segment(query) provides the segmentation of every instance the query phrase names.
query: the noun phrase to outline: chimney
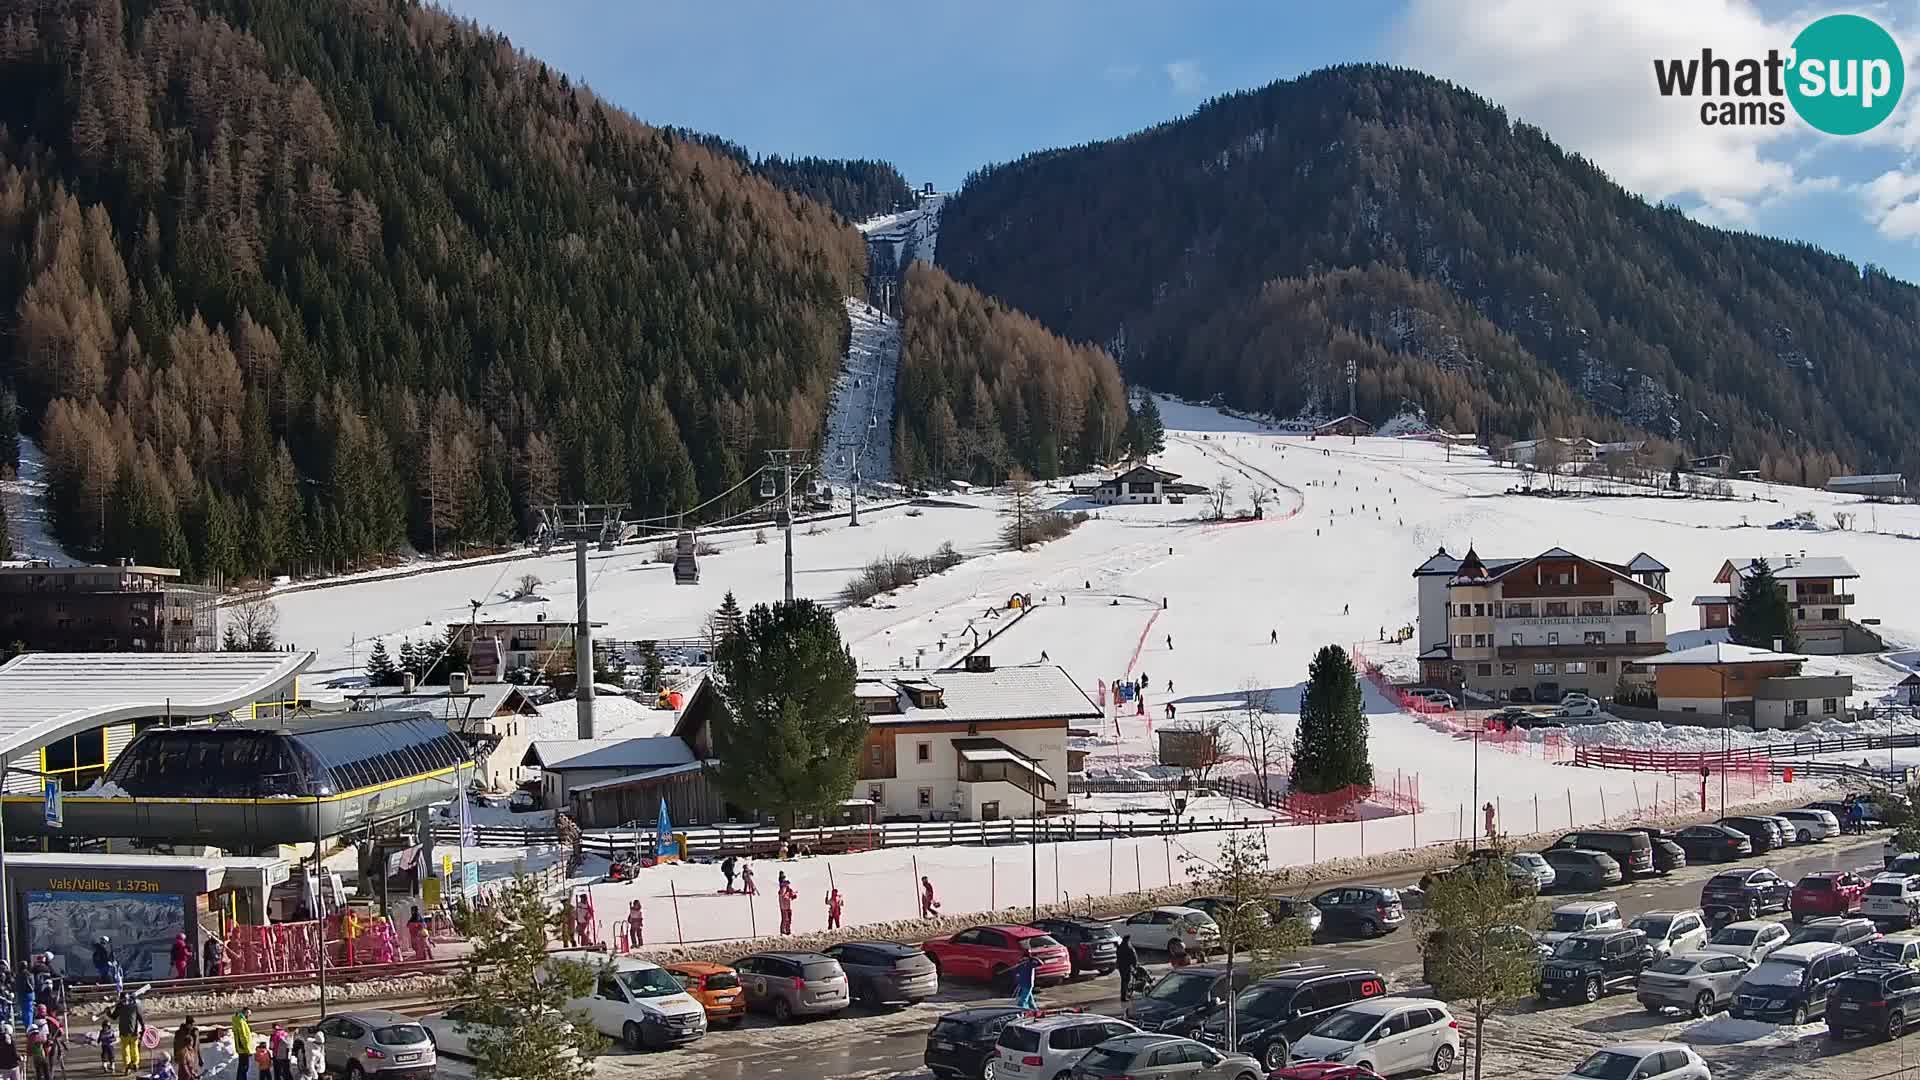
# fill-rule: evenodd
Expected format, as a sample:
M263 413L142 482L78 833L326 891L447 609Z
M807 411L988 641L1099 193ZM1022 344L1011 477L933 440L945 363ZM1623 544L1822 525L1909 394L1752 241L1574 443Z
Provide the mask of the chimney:
M449 674L449 694L455 696L464 696L469 692L468 673L464 671L454 671Z
M412 694L416 688L416 678L413 672L405 672L402 676L402 691L406 694Z
M965 657L964 669L969 672L991 672L993 668L989 654L974 654Z

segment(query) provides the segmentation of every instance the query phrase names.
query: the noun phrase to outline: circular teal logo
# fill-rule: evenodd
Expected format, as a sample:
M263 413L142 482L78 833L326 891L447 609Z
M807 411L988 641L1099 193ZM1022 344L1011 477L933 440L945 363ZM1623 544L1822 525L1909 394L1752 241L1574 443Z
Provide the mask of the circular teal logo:
M1808 25L1793 41L1793 68L1786 91L1795 111L1811 126L1830 135L1853 135L1868 131L1887 118L1899 100L1904 86L1904 62L1901 50L1890 34L1875 22L1859 15L1839 14L1824 17Z

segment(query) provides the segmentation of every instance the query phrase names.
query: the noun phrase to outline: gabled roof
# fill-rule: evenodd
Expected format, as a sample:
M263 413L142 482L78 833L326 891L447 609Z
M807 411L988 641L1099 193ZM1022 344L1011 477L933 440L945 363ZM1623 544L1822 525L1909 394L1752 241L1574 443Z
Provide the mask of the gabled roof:
M614 740L544 740L533 742L519 764L562 771L588 769L648 769L687 764L696 760L692 751L685 741L675 736L655 736Z
M1452 577L1457 575L1463 559L1449 555L1443 547L1414 570L1413 577L1438 576ZM1524 560L1508 557L1481 557L1480 560L1490 573L1497 573Z
M1132 466L1108 478L1105 483L1113 483L1135 479L1154 479L1164 482L1178 479L1180 474L1161 469L1145 463L1137 463Z
M1657 666L1713 665L1794 661L1804 661L1808 658L1803 655L1777 652L1728 642L1715 642L1677 651L1634 660L1635 663Z
M1639 581L1623 571L1620 567L1577 555L1558 546L1531 558L1517 561L1491 574L1489 581L1497 581L1516 570L1543 559L1572 559L1585 564L1595 566L1623 581L1665 602L1673 599L1663 592Z
M900 713L872 715L867 719L872 726L893 726L916 723L944 723L1010 720L1099 720L1104 714L1059 665L1039 664L1000 668L982 672L944 670L911 677L905 681L929 684L942 690L942 706L922 708L903 695ZM888 678L883 674L863 675L863 679Z
M1735 598L1723 595L1704 594L1694 597L1691 603L1695 606L1719 606L1733 603Z
M0 754L35 748L56 739L117 722L170 714L185 717L217 715L245 707L286 686L314 660L313 651L293 652L121 653L27 653L0 666Z
M1660 562L1644 552L1639 552L1626 565L1626 570L1631 573L1663 573L1670 572L1670 568Z
M1790 561L1783 557L1777 562L1770 558L1766 559L1774 577L1780 580L1838 578L1859 578L1859 574L1845 557L1833 556L1796 557ZM1715 577L1715 583L1729 583L1737 577L1744 578L1751 570L1756 558L1727 560Z
M508 714L531 716L540 715L521 687L510 683L472 683L465 696L454 697L446 685L418 686L411 692L395 686L349 689L344 694L350 699L384 707L403 706L423 709L452 723L464 718L479 719Z

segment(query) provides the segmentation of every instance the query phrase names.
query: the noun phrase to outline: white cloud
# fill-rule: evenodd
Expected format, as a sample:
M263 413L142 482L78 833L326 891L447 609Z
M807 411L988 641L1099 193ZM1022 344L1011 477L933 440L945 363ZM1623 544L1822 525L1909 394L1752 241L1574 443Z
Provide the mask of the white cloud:
M1621 184L1650 199L1693 205L1701 219L1739 227L1751 222L1756 209L1807 189L1810 179L1794 162L1794 145L1811 137L1789 108L1786 126L1716 127L1700 123L1698 99L1660 97L1653 76L1653 59L1698 56L1704 46L1726 57L1763 56L1768 48L1786 49L1805 20L1771 21L1745 0L1555 0L1481 0L1466 17L1453 0L1412 0L1394 38L1398 58L1411 66L1460 83L1507 108L1511 115L1542 127L1556 142L1589 158Z
M1870 219L1883 234L1893 239L1920 240L1920 172L1897 170L1889 170L1860 186L1860 193Z
M1181 96L1195 96L1202 92L1206 81L1206 75L1196 62L1189 60L1179 60L1166 63L1165 71L1174 93Z

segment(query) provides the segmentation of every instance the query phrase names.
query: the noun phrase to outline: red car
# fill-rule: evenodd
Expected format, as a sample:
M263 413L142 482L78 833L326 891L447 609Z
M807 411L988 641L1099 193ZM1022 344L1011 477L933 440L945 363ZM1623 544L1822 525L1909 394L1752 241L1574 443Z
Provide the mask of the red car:
M1297 1063L1274 1071L1268 1075L1268 1080L1382 1080L1379 1074L1363 1066L1321 1061Z
M1796 921L1813 917L1850 915L1859 911L1862 907L1867 882L1850 871L1816 871L1801 878L1793 888L1790 900L1790 912Z
M1061 982L1070 977L1072 970L1070 955L1067 949L1044 931L1033 927L1010 925L990 925L970 928L947 937L930 939L923 944L924 951L933 961L942 980L950 978L1002 982L1016 963L1029 954L1039 962L1035 983Z

